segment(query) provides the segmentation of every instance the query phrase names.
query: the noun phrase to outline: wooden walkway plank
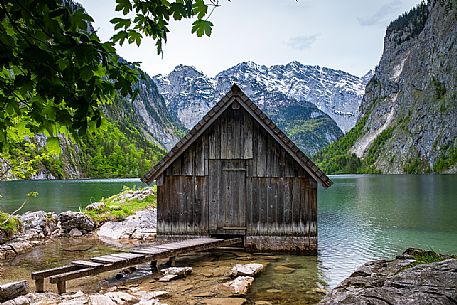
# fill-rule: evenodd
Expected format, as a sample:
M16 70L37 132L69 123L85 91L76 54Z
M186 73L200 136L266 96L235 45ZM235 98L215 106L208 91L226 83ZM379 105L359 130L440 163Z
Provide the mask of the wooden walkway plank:
M35 272L32 273L32 279L34 279L37 292L43 291L44 285L44 278L49 277L51 283L57 284L59 294L66 292L66 281L87 276L92 276L107 271L114 270L130 266L147 262L155 263L158 259L167 258L175 258L177 255L189 252L195 252L202 251L219 247L232 245L243 242L241 238L226 239L204 238L196 238L167 244L136 248L129 251L129 253L123 252L94 257L89 260L74 260L71 265Z
M80 260L76 260L71 262L72 264L85 267L99 267L103 266L102 264L90 261Z
M67 265L65 266L59 267L45 270L41 271L32 272L31 276L33 280L37 279L44 278L54 275L62 273L76 270L81 268L81 267L74 265Z

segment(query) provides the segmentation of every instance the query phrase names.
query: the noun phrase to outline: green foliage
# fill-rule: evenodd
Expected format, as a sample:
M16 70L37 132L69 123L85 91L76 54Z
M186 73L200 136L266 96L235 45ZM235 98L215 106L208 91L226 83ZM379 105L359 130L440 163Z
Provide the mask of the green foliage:
M21 228L21 224L18 218L10 215L1 211L0 212L0 231L4 232L8 238L10 238Z
M456 256L442 255L439 254L434 251L430 250L425 251L425 250L414 249L410 249L413 251L412 255L415 260L409 264L403 267L402 267L401 271L412 268L412 267L423 264L429 264L442 261L446 259L452 258L456 258Z
M177 20L186 19L194 19L192 26L192 33L196 33L198 37L211 35L213 24L208 19L215 8L219 6L219 0L211 0L208 4L201 0L177 0L173 2L166 0L116 0L116 11L121 12L125 16L122 18L114 18L110 21L114 26L116 32L112 38L113 43L118 43L122 45L126 41L130 44L134 43L140 45L144 37L152 37L155 41L157 51L158 55L162 53L163 45L167 40L168 26L171 19ZM210 12L209 7L213 7ZM134 16L130 17L134 13Z
M136 198L135 193L139 193L151 188L142 188L138 190L127 188L129 187L124 186L123 191L119 194L110 197L106 199L103 198L99 201L104 203L104 207L97 210L89 210L85 209L84 213L92 218L96 222L99 224L108 221L121 221L138 211L143 210L149 207L157 207L156 195L157 191L157 186L152 187L152 193L140 200Z
M68 1L60 0L38 1L28 0L0 1L0 98L0 149L4 150L15 144L8 135L13 132L22 139L30 134L44 133L48 136L56 136L63 131L61 127L77 136L101 124L100 104L109 103L118 92L125 96L135 94L131 86L138 78L138 72L133 65L119 60L112 42L101 42L90 26L92 19L81 6ZM49 152L58 147L56 138L50 137Z
M435 163L433 167L434 172L441 173L445 172L450 168L457 165L457 147L451 145L446 148L443 149L443 151L438 159Z
M430 172L430 168L427 161L426 160L422 160L418 154L417 156L409 158L405 163L403 167L403 171L408 174L419 174L428 173Z
M102 105L109 104L119 95L134 100L138 92L134 85L142 74L137 68L138 64L125 62L115 52L114 44L127 42L140 45L144 37L152 37L160 54L167 37L169 20L194 19L192 30L197 36L210 35L213 24L207 20L219 4L219 0L211 0L208 5L202 0L177 0L173 2L165 0L116 0L116 10L123 13L124 17L111 19L116 32L109 42L101 42L90 24L93 20L79 4L65 0L36 1L32 0L12 1L0 1L0 151L8 161L8 169L16 169L14 176L28 178L40 164L53 169L59 177L63 174L62 165L54 155L59 155L61 146L57 135L63 135L74 143L88 134L97 139L101 134L95 130L102 125ZM112 150L117 153L134 151L134 147L126 148L127 138L124 144L120 144L121 136L115 133ZM37 145L35 136L39 134L47 136L47 146ZM115 166L118 162L113 162L101 166ZM133 154L140 157L147 151ZM91 164L91 169L100 167Z
M165 154L165 151L157 145L146 141L140 133L135 129L129 130L125 133L112 123L106 121L101 127L87 136L85 143L81 146L86 163L85 171L88 177L106 178L117 177L138 177L150 169L153 164L157 163L160 158Z
M432 79L432 83L434 87L434 95L435 99L439 100L443 98L445 96L446 92L445 84L441 82L434 77Z
M397 44L401 44L403 42L413 38L419 35L422 31L428 18L429 13L428 6L429 4L424 1L408 12L403 14L397 19L390 23L391 24L387 27L386 34L388 36L395 32L399 32L412 31L408 33L408 35L396 35Z
M104 120L102 124L98 129L81 137L76 144L69 143L62 154L56 155L48 149L46 145L40 145L39 138L31 138L15 145L6 153L0 153L0 157L4 160L9 174L19 179L29 179L43 169L48 171L59 179L67 178L69 174L65 172L64 163L74 159L74 156L79 157L82 164L82 172L83 176L93 178L138 177L147 171L165 154L165 150L158 145L149 141L132 125L122 131L117 124ZM81 164L69 164L77 169Z
M352 129L345 135L322 150L315 156L315 162L323 171L329 174L358 173L362 164L360 160L353 154L348 153L355 143L362 135L364 127L368 118L369 114L367 114L362 117Z
M363 161L363 168L360 170L364 173L379 173L379 171L375 168L374 164L378 158L385 150L385 145L387 141L392 137L392 133L395 127L391 126L380 133L370 145Z

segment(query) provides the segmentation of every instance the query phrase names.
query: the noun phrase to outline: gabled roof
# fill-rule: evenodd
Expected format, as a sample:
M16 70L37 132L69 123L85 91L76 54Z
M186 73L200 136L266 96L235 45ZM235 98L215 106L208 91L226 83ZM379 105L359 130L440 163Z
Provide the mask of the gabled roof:
M192 143L202 135L235 100L268 132L290 155L302 168L324 187L326 188L332 185L332 181L276 126L241 90L235 83L231 89L189 132L186 136L181 139L161 161L152 168L148 173L143 176L141 180L148 184L157 179Z

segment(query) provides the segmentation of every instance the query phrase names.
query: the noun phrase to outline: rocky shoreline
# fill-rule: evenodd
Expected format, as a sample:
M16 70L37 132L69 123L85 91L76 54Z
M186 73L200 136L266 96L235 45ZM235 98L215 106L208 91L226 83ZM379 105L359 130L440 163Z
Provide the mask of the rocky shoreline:
M434 252L417 249L407 249L402 255L393 260L379 260L366 263L360 267L337 287L332 290L318 305L348 304L361 305L386 305L457 305L457 258L438 254ZM421 263L422 257L426 260L440 260L432 263Z

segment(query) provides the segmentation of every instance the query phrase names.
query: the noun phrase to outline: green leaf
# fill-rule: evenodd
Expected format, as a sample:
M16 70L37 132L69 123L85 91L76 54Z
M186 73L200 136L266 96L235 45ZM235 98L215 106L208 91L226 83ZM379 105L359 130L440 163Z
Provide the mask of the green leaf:
M46 147L49 153L56 155L59 155L61 152L60 143L58 137L48 137L46 143Z
M203 0L196 0L192 7L193 9L193 13L195 16L196 14L198 19L202 19L207 13L208 7L204 2Z
M117 30L121 28L123 28L125 29L129 28L131 24L131 20L130 19L118 18L114 18L109 21L116 26L113 27L115 28L113 29Z
M213 23L207 20L204 20L201 19L194 21L192 25L192 33L196 33L198 37L202 37L203 35L210 36L212 32L212 29Z
M132 5L129 0L116 0L116 11L122 11L124 15L127 15L132 9Z

